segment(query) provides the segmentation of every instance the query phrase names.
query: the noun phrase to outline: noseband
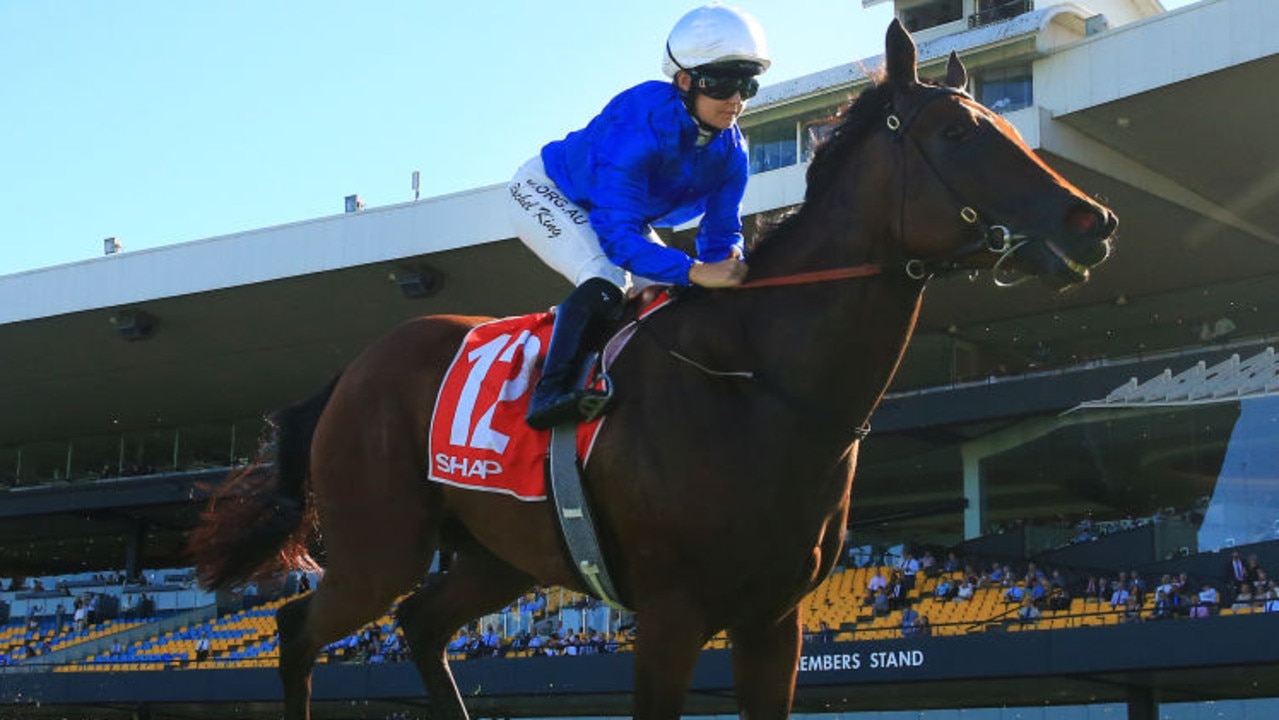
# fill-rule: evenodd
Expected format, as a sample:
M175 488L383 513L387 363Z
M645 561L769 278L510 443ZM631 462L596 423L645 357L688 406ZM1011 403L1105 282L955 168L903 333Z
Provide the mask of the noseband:
M965 269L957 261L974 253L985 251L1000 255L992 268L995 284L1002 287L1011 287L1032 279L1027 277L1012 281L1002 281L998 276L999 268L1029 241L1029 236L1012 232L1006 225L986 223L981 212L964 202L960 195L938 170L915 138L908 131L924 108L934 100L944 97L958 97L973 101L972 97L963 90L942 86L931 86L928 96L912 107L904 118L894 111L890 103L886 107L885 126L893 135L893 143L899 149L903 174L899 207L898 236L904 240L906 215L905 140L909 138L911 145L959 209L958 214L962 222L976 230L977 239L940 257L927 259L908 259L903 264L903 270L910 279L923 282L932 277ZM873 276L883 273L883 264L869 263L861 265L791 274L748 281L736 287L741 289L802 284Z

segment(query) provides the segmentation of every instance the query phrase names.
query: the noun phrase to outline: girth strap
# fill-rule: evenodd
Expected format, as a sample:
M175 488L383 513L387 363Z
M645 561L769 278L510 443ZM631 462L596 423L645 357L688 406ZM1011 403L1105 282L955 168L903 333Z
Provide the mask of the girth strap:
M588 587L606 604L620 610L629 610L621 602L606 568L591 512L583 491L577 460L576 423L565 423L552 428L550 448L550 489L557 516L573 565Z

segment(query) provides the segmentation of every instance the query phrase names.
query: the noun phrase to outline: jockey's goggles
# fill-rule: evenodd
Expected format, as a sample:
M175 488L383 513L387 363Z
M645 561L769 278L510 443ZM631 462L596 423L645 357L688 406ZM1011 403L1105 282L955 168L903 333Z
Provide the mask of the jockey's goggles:
M744 101L757 95L759 87L758 81L753 77L732 76L709 74L694 71L690 71L692 82L692 89L715 100L726 100L739 93Z

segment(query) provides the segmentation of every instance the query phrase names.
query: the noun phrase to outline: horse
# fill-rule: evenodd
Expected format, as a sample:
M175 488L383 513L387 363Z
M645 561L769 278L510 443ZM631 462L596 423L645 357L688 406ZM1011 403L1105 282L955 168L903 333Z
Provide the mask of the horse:
M841 548L860 440L911 338L928 278L948 271L1037 276L1053 291L1084 282L1111 251L1116 217L1043 163L1005 120L969 97L964 64L952 52L943 83L919 79L914 39L894 20L887 31L884 67L873 85L849 104L808 168L804 203L766 233L749 255L750 280L739 288L686 292L670 307L652 315L609 371L617 394L582 476L619 601L635 612L633 716L646 720L679 718L699 653L710 638L725 630L730 641L736 701L743 718L787 718L792 704L803 631L802 601L833 569ZM448 315L411 319L364 349L322 393L276 413L259 466L231 477L216 490L189 544L204 587L222 588L309 562L308 544L321 537L327 569L315 591L292 600L277 611L285 718L308 719L312 665L322 647L378 617L399 597L395 613L436 718L467 719L444 647L464 623L502 608L537 584L591 592L568 558L553 506L428 481L426 440L430 413L444 374L468 330L489 319ZM440 547L449 560L447 570L422 579Z

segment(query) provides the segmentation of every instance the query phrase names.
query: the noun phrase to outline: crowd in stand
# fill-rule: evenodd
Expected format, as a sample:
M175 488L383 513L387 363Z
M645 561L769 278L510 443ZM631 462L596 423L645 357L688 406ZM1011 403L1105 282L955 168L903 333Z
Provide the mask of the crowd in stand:
M1208 617L1228 608L1232 611L1279 612L1279 584L1272 580L1256 555L1245 557L1234 550L1225 569L1197 578L1187 571L1165 573L1156 581L1135 570L1080 573L1068 569L1043 567L1035 561L1016 563L962 559L955 553L905 548L897 560L876 564L861 601L873 617L897 616L902 637L931 636L935 628L917 603L922 598L958 603L971 602L979 591L997 593L1007 609L993 620L1035 625L1047 612L1077 610L1075 598L1085 601L1085 614L1118 613L1122 623ZM600 604L592 598L576 595L557 610L549 608L545 591L537 590L525 596L498 615L510 619L515 630L503 634L490 618L473 622L458 633L446 650L452 658L527 656L566 656L611 653L632 647L636 633L633 616L612 616L608 627L592 627L586 616ZM27 630L7 652L0 648L0 664L49 652L48 621L59 632L82 631L99 620L99 594L74 587L77 583L55 583L54 590L64 593L67 601L52 595L57 607L49 611L44 600L27 604ZM396 628L372 626L324 648L330 662L382 663L407 661L408 650ZM120 614L129 619L155 612L145 592L125 596ZM48 593L39 579L16 579L0 587L17 592ZM805 634L808 642L831 642L837 634L823 622L818 630ZM121 573L94 575L90 582L110 585L125 582ZM308 592L312 585L305 573L286 592ZM243 589L243 607L251 607L256 599L256 586ZM560 610L580 611L573 627L565 627Z
M552 630L545 623L535 630L521 632L512 636L504 636L496 632L494 626L488 625L481 634L470 628L465 629L449 644L447 650L450 656L463 656L467 658L486 657L504 657L524 651L533 656L568 656L615 653L632 645L634 638L633 629L606 633L596 630L587 629L577 632L569 630Z
M399 633L395 632L384 632L382 628L374 625L365 628L361 631L329 645L324 650L329 662L352 662L376 664L409 661L408 652Z
M978 590L995 588L1009 609L1005 619L1026 623L1036 623L1047 611L1069 611L1076 596L1093 605L1087 612L1118 612L1123 623L1173 619L1179 617L1199 618L1219 614L1221 610L1279 612L1279 583L1272 581L1255 554L1243 559L1238 551L1233 551L1229 565L1221 575L1194 579L1186 571L1165 574L1154 584L1134 570L1069 577L1059 569L1044 569L1031 560L1020 566L996 561L978 569L973 563L962 563L953 551L940 563L932 552L925 550L919 558L907 548L899 560L872 574L862 601L874 617L884 617L900 611L902 636L922 636L932 634L929 619L915 610L912 592L920 575L937 579L929 593L939 601L969 602Z

